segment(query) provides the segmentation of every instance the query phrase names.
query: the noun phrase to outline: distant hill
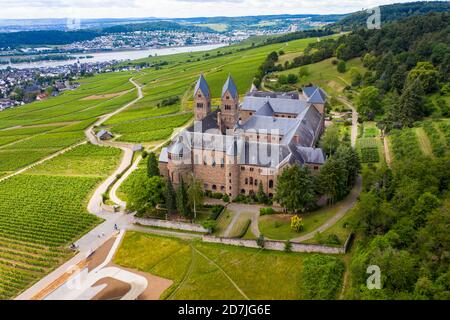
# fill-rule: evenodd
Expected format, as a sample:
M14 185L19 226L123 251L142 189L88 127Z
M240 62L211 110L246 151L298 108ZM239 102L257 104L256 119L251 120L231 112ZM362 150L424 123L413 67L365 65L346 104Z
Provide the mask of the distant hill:
M156 31L160 30L165 31L175 31L198 32L213 32L213 30L207 27L202 27L187 25L182 25L178 23L170 21L156 21L158 22L135 23L132 24L118 25L102 29L103 33L124 33L140 31Z
M187 25L182 25L174 22L164 21L157 21L152 22L118 25L104 28L88 29L84 29L76 31L47 30L14 32L0 33L0 48L11 47L9 48L14 48L26 45L64 45L79 41L91 40L102 35L112 33L124 33L138 31L154 31L158 30L165 31L209 32L214 32L211 29L204 27L191 26Z
M430 12L450 12L450 2L446 1L433 1L427 2L421 1L417 2L403 3L380 6L381 16L381 22L384 23L402 19L413 16L426 14ZM329 28L341 31L346 31L365 26L368 18L371 14L370 12L362 11L357 12L347 16L335 23L329 26Z

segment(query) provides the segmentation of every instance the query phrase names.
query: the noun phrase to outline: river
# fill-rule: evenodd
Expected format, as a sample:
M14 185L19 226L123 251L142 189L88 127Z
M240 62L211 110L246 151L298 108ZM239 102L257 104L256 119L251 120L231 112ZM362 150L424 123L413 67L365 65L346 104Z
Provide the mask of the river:
M192 52L205 51L227 46L227 44L213 44L211 45L191 46L150 49L123 51L114 51L95 53L71 54L71 56L82 57L90 56L90 58L80 59L80 63L97 62L103 62L115 60L120 61L131 60L135 60L157 55L158 56L165 56L179 53ZM7 65L0 65L0 69L6 69L8 66L19 69L49 67L53 67L74 64L77 60L65 60L63 61L43 61L11 64Z

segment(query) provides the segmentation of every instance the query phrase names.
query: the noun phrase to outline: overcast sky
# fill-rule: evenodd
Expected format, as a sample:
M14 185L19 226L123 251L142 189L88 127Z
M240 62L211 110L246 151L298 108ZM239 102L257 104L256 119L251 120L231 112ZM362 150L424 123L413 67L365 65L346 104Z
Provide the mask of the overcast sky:
M413 0L348 0L344 1L328 0L0 0L0 19L58 18L73 17L82 18L117 18L140 17L182 17L211 16L237 16L288 13L292 14L313 13L323 14L336 13L347 13L359 10L363 8L371 8L379 5L402 2L409 2Z

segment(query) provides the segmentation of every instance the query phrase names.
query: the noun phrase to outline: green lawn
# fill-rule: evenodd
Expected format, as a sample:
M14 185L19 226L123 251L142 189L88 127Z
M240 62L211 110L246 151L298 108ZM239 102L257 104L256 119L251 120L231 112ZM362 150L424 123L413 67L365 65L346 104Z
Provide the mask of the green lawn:
M341 95L345 87L351 84L350 68L357 68L362 75L366 70L363 66L360 58L353 59L347 62L347 71L344 73L338 73L336 66L331 63L331 61L336 58L331 58L317 63L308 65L304 67L308 69L309 73L308 75L300 79L297 86L301 87L307 84L312 83L321 87L330 95ZM275 75L284 75L293 74L298 75L301 67L276 73Z
M275 215L268 215L260 217L259 222L259 228L261 233L268 238L276 240L286 240L296 238L313 231L316 229L338 212L339 208L339 204L332 207L327 207L311 213L302 214L304 226L303 230L300 232L293 231L290 224L292 215L279 214Z
M163 294L162 298L178 300L183 299L221 299L244 300L245 296L251 299L277 299L296 300L303 298L302 287L315 287L315 282L306 286L302 281L302 269L304 258L314 256L306 254L287 253L205 243L198 241L187 242L183 240L128 231L114 259L114 263L126 267L150 273L165 278L173 280L174 284Z
M309 244L319 244L334 245L338 245L333 243L329 243L330 236L336 235L339 240L340 244L337 246L341 246L344 244L351 232L349 224L354 218L356 214L356 210L351 209L346 215L339 220L332 226L319 235L312 239L303 242Z
M217 225L214 234L218 236L222 236L225 231L232 220L235 214L236 213L231 211L227 209L220 214L220 215L217 220Z

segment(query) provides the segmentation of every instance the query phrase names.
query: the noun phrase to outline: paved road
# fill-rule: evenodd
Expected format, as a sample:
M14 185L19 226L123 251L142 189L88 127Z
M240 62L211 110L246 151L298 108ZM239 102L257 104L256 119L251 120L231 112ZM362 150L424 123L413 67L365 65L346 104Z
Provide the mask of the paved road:
M243 214L247 215L251 218L251 223L250 227L253 234L257 237L260 235L259 227L258 223L259 217L260 212L259 211L262 206L256 205L250 205L234 203L230 203L227 207L227 209L235 213L234 217L228 226L223 235L223 237L229 237L234 225Z
M122 172L131 164L132 158L132 153L131 149L124 146L119 147L125 152L118 169L103 182L95 191L88 204L88 211L105 221L76 241L79 253L70 260L42 279L15 299L20 300L29 300L62 276L76 265L83 260L107 241L117 232L114 228L116 224L121 228L124 228L132 223L133 217L120 212L115 214L103 211L101 207L102 194L104 193L115 179L117 174ZM141 87L130 78L130 82L134 84L138 91L138 98L124 106L109 114L101 117L95 124L88 128L85 132L87 139L93 144L101 146L111 146L111 144L107 144L97 139L92 128L96 125L100 125L113 116L121 112L143 98ZM52 156L54 157L67 151L67 148Z

